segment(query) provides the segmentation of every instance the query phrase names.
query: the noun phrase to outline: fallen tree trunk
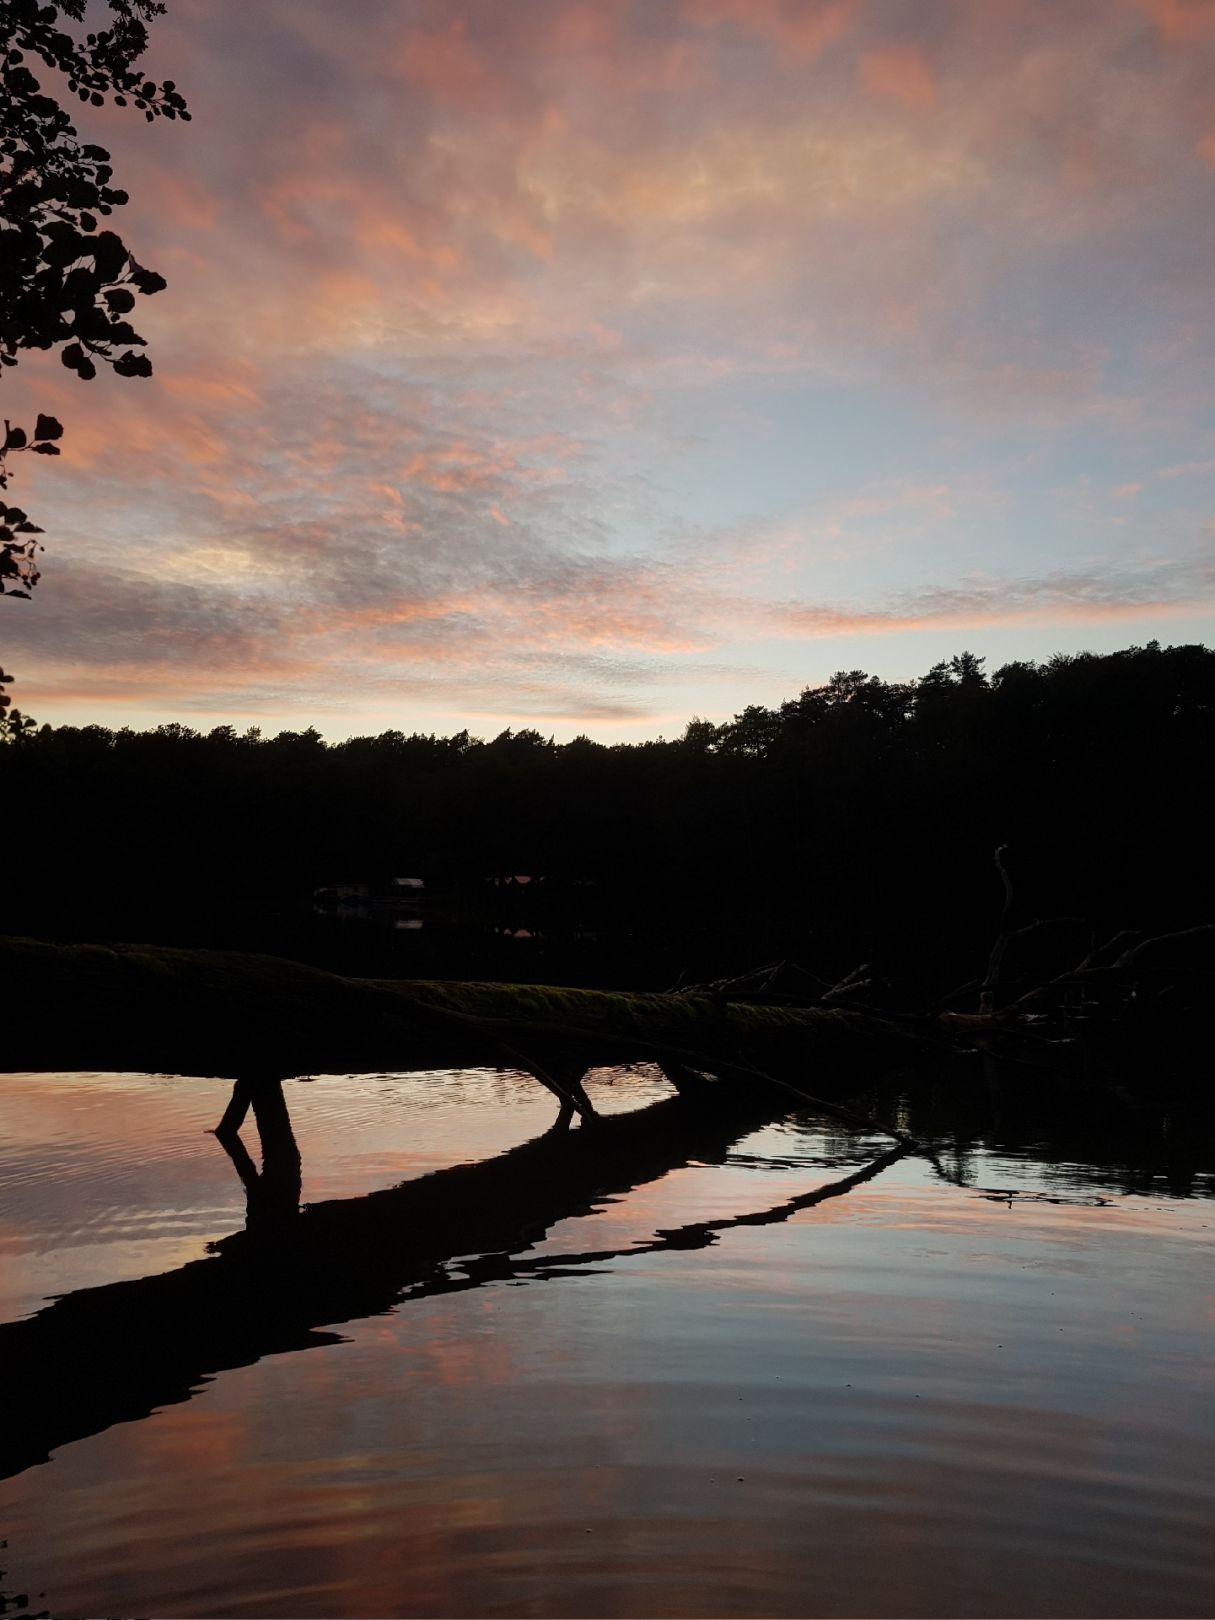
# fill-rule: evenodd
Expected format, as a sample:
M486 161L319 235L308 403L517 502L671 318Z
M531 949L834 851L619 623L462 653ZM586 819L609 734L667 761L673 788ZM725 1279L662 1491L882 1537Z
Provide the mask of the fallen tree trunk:
M26 1398L0 1444L0 1474L40 1461L56 1446L189 1395L208 1374L278 1351L333 1341L318 1328L385 1309L400 1299L532 1269L504 1258L534 1243L557 1220L584 1212L598 1199L696 1159L711 1159L749 1129L834 1081L904 1065L946 1048L1019 1038L1020 1003L988 1015L885 1016L859 1009L751 1005L708 994L646 995L512 985L356 980L268 957L130 946L63 945L0 939L0 974L10 997L0 1067L10 1071L117 1070L222 1076L239 1081L224 1135L230 1139L249 1105L256 1111L265 1155L260 1177L232 1140L224 1141L250 1193L248 1229L216 1245L217 1256L158 1277L70 1294L28 1321L0 1327L0 1365ZM552 1133L483 1165L463 1167L370 1196L298 1210L299 1160L274 1081L293 1075L487 1064L527 1068L559 1087L588 1064L647 1058L660 1062L683 1095L571 1135ZM1085 986L1123 987L1160 971L1161 942L1146 942L1107 965L1077 968ZM660 1235L658 1247L700 1242L720 1222ZM1165 941L1169 953L1209 947L1211 929ZM908 1149L901 1143L865 1172L806 1198L832 1196ZM448 1260L483 1255L453 1277ZM783 1219L785 1206L749 1219Z
M848 1081L975 1045L998 1052L1049 1036L1053 1045L1115 1039L1124 1046L1190 1038L1201 1028L1215 979L1215 929L1209 925L1141 942L1120 952L1091 952L1073 971L1020 986L1005 1006L970 1014L947 1011L944 1002L919 1015L857 1006L757 1004L710 988L657 994L450 981L353 979L269 956L127 945L83 945L0 938L0 979L9 997L0 1043L0 1071L133 1071L217 1076L253 1082L326 1072L367 1073L450 1066L497 1066L527 1069L560 1098L563 1116L592 1113L579 1081L588 1065L643 1060L659 1061L678 1090L696 1085L699 1072L759 1086L774 1084L804 1102L819 1105L835 1075ZM1084 1017L1074 1015L1075 994L1085 997Z
M572 1065L669 1058L675 1066L784 1083L843 1064L851 1073L915 1062L940 1039L928 1026L856 1010L754 1006L699 996L627 993L482 983L350 979L272 957L139 946L64 945L5 938L0 941L0 973L14 1011L3 1032L0 1067L9 1071L94 1070L157 1072L251 1079L334 1072L378 1072L451 1065L491 1065L565 1071Z

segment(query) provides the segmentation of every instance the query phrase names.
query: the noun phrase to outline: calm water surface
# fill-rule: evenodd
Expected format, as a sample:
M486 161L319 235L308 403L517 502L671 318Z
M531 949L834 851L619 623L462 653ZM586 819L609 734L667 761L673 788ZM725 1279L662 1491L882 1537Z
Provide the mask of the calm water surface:
M1191 1149L1185 1175L1074 1157L1046 1140L1013 1149L994 1127L962 1146L943 1138L938 1161L908 1156L812 1207L783 1206L876 1160L892 1143L805 1113L739 1137L722 1162L685 1164L550 1227L514 1268L449 1265L389 1311L341 1324L325 1341L197 1381L193 1397L56 1448L51 1461L0 1482L1 1588L52 1614L193 1616L556 1615L1209 1615L1215 1612L1214 1166ZM0 1321L34 1316L51 1296L177 1271L245 1222L245 1191L230 1159L209 1134L227 1097L222 1082L147 1076L0 1076ZM455 1071L287 1084L307 1203L357 1196L466 1161L486 1159L548 1127L553 1103L529 1078L507 1072ZM650 1070L599 1070L589 1087L604 1112L637 1108L667 1091ZM20 1401L22 1367L3 1367L5 1400Z

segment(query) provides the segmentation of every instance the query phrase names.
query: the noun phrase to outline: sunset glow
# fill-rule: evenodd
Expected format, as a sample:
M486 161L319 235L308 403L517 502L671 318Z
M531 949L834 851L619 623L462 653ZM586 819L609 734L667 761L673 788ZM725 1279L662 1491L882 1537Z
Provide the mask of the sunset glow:
M1215 634L1215 389L1212 385L1215 5L1208 0L918 0L415 0L342 9L314 0L171 0L145 64L187 94L193 122L152 126L112 108L81 110L82 136L106 144L131 202L116 222L134 253L170 284L139 310L156 375L79 384L52 356L31 356L6 380L5 416L52 410L66 425L62 459L20 469L12 493L48 531L43 581L30 602L5 604L3 652L22 707L50 723L318 726L330 738L389 728L492 735L509 724L630 741L787 697L845 667L906 679L966 646L996 664L1066 650L1202 640Z

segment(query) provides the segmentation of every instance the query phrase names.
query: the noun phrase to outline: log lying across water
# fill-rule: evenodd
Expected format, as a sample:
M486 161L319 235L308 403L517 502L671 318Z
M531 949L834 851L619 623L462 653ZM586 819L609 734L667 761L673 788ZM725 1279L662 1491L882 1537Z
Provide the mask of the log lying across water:
M216 1243L214 1255L158 1277L79 1291L51 1304L27 1321L0 1325L0 1362L6 1385L23 1393L0 1438L0 1476L44 1460L56 1447L191 1395L208 1376L274 1352L334 1342L329 1326L390 1308L404 1299L511 1277L551 1275L562 1263L519 1259L554 1223L695 1159L713 1159L753 1127L795 1105L788 1092L851 1090L860 1075L910 1064L947 1047L1007 1033L1015 1009L991 1016L885 1016L854 1008L751 1005L711 994L647 995L507 985L349 979L269 957L133 946L66 945L0 939L0 979L9 995L0 1070L130 1070L236 1079L230 1128L252 1104L262 1139L263 1168L257 1177L230 1131L224 1138L250 1193L248 1229ZM362 1198L299 1208L299 1160L276 1081L294 1075L495 1065L577 1076L588 1063L657 1060L684 1094L572 1134L552 1132L481 1165L464 1166ZM901 1133L899 1144L860 1172L744 1221L775 1221L878 1173L911 1145ZM641 1251L700 1245L738 1217L657 1234ZM1109 969L1084 967L1084 986L1123 986L1143 964L1122 957ZM593 1267L613 1258L598 1252L576 1258Z
M250 1078L482 1065L528 1068L655 1059L720 1075L805 1078L845 1063L851 1073L915 1062L933 1046L933 1031L860 1010L752 1006L703 995L663 995L481 983L352 979L268 956L126 945L62 945L23 939L0 939L0 973L10 1009L0 1041L0 1069L11 1071L132 1071Z
M214 1255L160 1276L79 1291L49 1305L28 1321L0 1325L0 1367L23 1398L0 1438L0 1477L42 1461L58 1446L191 1395L210 1375L275 1352L334 1342L329 1326L390 1308L404 1298L472 1286L506 1275L553 1224L690 1161L719 1159L739 1137L797 1104L789 1076L815 1082L908 1063L922 1055L923 1041L888 1019L835 1009L787 1009L730 1004L712 996L645 995L507 985L349 979L277 959L235 953L0 940L0 972L14 1010L3 1037L0 1070L138 1071L236 1079L221 1136L249 1191L248 1229L214 1244ZM577 1080L588 1064L659 1060L682 1094L574 1133L553 1131L482 1164L462 1166L360 1198L299 1208L300 1164L278 1081L294 1075L498 1065ZM774 1220L875 1173L907 1149L902 1143L862 1172L753 1219ZM250 1104L256 1115L264 1162L258 1175L235 1132ZM712 1240L713 1222L655 1238L642 1249L692 1247ZM519 1278L546 1270L524 1261Z

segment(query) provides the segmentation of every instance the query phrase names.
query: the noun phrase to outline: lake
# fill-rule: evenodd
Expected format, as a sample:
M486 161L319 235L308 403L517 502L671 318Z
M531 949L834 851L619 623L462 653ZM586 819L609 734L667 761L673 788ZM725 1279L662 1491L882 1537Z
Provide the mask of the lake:
M808 1111L769 1121L727 1119L646 1155L632 1138L610 1164L578 1159L580 1131L525 1151L492 1195L519 1199L519 1222L497 1243L487 1187L499 1154L546 1132L555 1105L532 1079L511 1071L465 1070L287 1082L290 1127L259 1178L255 1120L245 1123L246 1157L210 1136L228 1097L223 1081L143 1075L0 1076L0 1365L14 1426L0 1493L1 1583L10 1614L195 1616L1209 1615L1215 1611L1215 1152L1185 1116L1090 1098L1064 1114L1043 1078L964 1062L850 1101L883 1123L911 1128L933 1151L899 1154L890 1134ZM604 1114L622 1115L670 1094L655 1069L596 1070L587 1087ZM480 1168L402 1194L382 1190L470 1162Z

